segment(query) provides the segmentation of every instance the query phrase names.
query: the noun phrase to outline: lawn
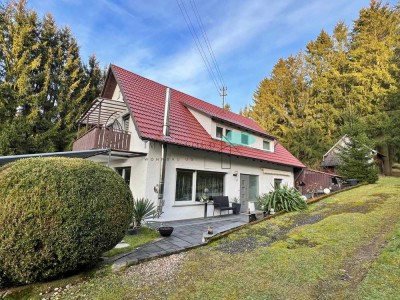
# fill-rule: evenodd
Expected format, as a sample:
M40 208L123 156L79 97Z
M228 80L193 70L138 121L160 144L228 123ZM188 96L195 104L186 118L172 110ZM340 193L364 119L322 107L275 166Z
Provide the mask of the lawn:
M125 271L117 274L106 271L99 272L82 282L75 284L54 298L57 299L256 299L400 299L400 178L388 177L382 179L376 184L363 186L332 196L310 206L306 212L285 214L238 231L209 245L185 253L159 259L129 268Z
M111 257L128 251L155 240L155 239L160 238L160 234L154 230L149 228L143 227L142 227L139 234L133 235L127 235L122 239L125 243L129 244L129 246L122 248L115 248L108 251L103 254L104 257Z

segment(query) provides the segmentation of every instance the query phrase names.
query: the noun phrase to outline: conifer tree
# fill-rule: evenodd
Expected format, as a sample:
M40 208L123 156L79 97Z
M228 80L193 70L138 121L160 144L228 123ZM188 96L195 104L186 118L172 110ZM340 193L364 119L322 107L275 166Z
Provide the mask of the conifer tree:
M350 138L339 154L340 160L341 158L341 163L338 167L338 173L346 179L356 179L360 182L375 183L378 179L378 171L373 158L373 153L370 148L365 145L362 141L356 138Z
M82 63L77 43L68 28L58 28L52 16L48 14L39 20L36 13L27 7L26 0L10 1L0 8L0 155L61 151L69 149L76 132L76 121L78 117L99 94L104 74L100 70L99 65L94 55L89 60L88 66Z

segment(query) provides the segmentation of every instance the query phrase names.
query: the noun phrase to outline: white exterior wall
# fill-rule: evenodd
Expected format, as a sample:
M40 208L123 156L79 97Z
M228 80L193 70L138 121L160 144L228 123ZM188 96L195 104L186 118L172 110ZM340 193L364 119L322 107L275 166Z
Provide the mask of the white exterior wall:
M202 126L213 138L217 138L216 135L216 126L224 128L224 136L225 134L225 129L228 129L235 133L240 133L243 131L235 127L233 127L225 124L221 124L214 121L207 115L203 113L190 108L188 108L193 115ZM274 152L274 147L273 140L264 138L253 134L248 133L251 137L255 139L254 143L247 146L250 147L259 149L263 150L263 141L265 140L270 142L270 148L269 152Z
M221 168L221 159L219 155L215 153L170 145L168 144L164 196L165 204L163 208L164 212L158 220L162 221L195 218L201 218L204 214L204 205L194 201L175 201L176 177L177 174L176 169L186 169L202 171L209 171L222 172L226 173L224 177L224 194L231 200L235 197L240 198L240 174L254 175L258 175L258 190L259 194L266 193L272 191L274 183L274 179L282 179L282 183L292 187L294 183L294 176L292 167L279 166L257 160L233 157L232 160L231 168L227 169ZM159 184L160 176L161 152L161 144L157 142L149 142L149 152L147 156L131 158L111 162L110 167L131 167L130 187L135 198L145 197L157 204L158 194L154 191L154 187ZM213 210L213 205L208 205L208 216L212 216ZM224 167L228 165L224 162ZM193 188L195 190L195 181ZM233 175L237 172L237 176Z
M225 172L224 181L224 195L227 195L231 200L235 197L240 198L240 174L259 175L259 194L266 193L273 189L274 179L282 179L282 183L292 187L294 182L293 168L289 167L274 165L256 160L232 157L231 169L225 169L221 168L221 159L218 154L209 152L171 145L168 144L164 195L165 205L160 220L172 220L204 217L204 205L194 201L175 201L176 177L176 169L185 169L205 171ZM146 184L145 193L146 197L156 202L158 195L153 191L154 186L158 184L160 179L161 149L160 143L152 142L149 154L147 157L135 158L137 162L141 160L147 162L147 176L146 183L143 183L143 179L139 179L140 184ZM213 205L208 205L208 216L212 215L213 209ZM132 174L131 182L136 180ZM237 176L232 175L237 172ZM225 161L224 166L227 165Z

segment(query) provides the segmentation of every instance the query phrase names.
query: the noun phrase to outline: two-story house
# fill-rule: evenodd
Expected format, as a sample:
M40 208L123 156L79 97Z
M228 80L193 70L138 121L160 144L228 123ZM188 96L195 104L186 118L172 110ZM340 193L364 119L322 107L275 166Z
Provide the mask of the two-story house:
M73 151L111 148L110 155L99 155L89 159L108 164L122 176L130 186L134 197L144 197L153 201L158 208L161 220L171 220L203 217L204 205L199 201L202 196L211 197L218 195L227 195L230 199L239 198L242 204L242 211L247 210L248 201L255 201L260 194L269 192L276 186L281 184L294 185L294 172L306 167L285 149L275 138L267 133L251 119L228 111L123 69L111 64L101 96L80 118L80 137L74 142ZM208 205L208 215L212 215L213 207Z

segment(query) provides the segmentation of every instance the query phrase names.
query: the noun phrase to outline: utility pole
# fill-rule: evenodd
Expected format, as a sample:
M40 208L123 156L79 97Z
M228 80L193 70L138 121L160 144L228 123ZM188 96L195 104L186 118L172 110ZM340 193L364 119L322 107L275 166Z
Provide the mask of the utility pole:
M224 86L220 89L221 93L220 91L220 95L222 98L222 107L224 110L225 104L225 98L227 95L226 90L227 92L227 87L224 87Z

